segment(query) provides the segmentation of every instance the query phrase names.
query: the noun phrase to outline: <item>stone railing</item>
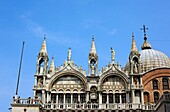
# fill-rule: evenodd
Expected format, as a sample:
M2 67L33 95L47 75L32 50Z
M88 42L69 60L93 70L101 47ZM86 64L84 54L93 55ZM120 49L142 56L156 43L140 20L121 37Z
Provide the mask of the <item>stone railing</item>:
M138 109L143 110L154 110L155 106L154 105L144 104L146 105L131 103L125 103L121 104L117 103L107 104L89 103L72 103L74 104L68 103L64 104L50 103L46 103L44 104L40 101L42 100L27 98L29 99L23 99L17 98L19 99L13 99L13 100L12 104L15 105L38 105L42 107L43 109L48 110L54 110L58 109L60 110L67 109L65 110L69 109L74 110L78 109L82 110L80 109L87 110L100 110L104 109L117 110L134 110Z
M132 85L132 89L143 89L143 85L139 84L135 85Z
M131 110L129 109L134 110L138 109L145 110L154 110L154 105L150 105L134 104L129 103L119 104L115 104L117 103L111 104L100 104L94 103L86 104L88 103L74 104L60 104L50 103L46 103L43 108L46 109L54 110L59 109L69 109L73 110L77 109L90 110L90 109L95 110L93 109L97 110L95 109L99 110L104 109L117 110L115 109L122 110Z
M40 104L38 105L43 105L41 101L42 100L27 98L29 99L21 99L19 98L15 99L14 97L12 104L22 104L31 105L35 105Z

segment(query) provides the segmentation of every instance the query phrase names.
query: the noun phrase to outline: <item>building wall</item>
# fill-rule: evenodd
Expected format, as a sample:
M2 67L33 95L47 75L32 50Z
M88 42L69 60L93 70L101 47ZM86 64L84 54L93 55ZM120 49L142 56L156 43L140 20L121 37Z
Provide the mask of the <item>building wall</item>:
M168 68L159 68L157 69L156 69L146 73L146 74L143 75L142 79L144 87L144 92L148 92L149 94L149 98L150 96L149 100L150 102L148 103L154 103L154 92L158 92L159 93L159 97L160 97L162 96L164 92L170 92L170 89L165 90L163 89L163 85L162 78L164 77L168 77L169 80L170 78L170 69ZM153 89L153 81L155 78L158 82L158 89ZM170 81L168 82L170 83ZM170 84L169 85L170 88Z

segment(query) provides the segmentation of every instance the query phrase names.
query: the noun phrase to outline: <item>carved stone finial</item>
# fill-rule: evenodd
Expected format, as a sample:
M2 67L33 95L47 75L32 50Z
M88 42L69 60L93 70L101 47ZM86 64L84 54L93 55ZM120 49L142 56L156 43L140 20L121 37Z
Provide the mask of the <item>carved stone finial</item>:
M69 48L68 51L68 56L67 60L70 61L71 61L71 48Z
M114 48L113 50L111 46L111 60L113 64L115 60L115 53Z

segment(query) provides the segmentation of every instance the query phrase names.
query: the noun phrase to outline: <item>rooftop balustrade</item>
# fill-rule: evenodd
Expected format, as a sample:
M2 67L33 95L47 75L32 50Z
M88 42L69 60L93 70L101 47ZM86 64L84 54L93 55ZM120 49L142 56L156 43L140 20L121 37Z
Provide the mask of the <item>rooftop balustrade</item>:
M20 104L27 105L38 105L36 104L40 105L43 105L41 101L42 100L27 98L29 99L21 99L19 98L15 99L14 97L12 104L18 104L22 105Z
M60 109L58 110L67 109L65 110L69 109L74 110L78 109L83 110L81 109L86 110L101 110L105 109L108 110L106 109L113 110L138 110L136 109L145 110L154 110L154 105L148 105L136 104L128 103L120 104L116 103L112 104L106 104L90 103L83 103L75 104L77 103L73 104L68 103L66 104L62 104L50 103L46 103L43 108L49 110L53 110Z
M64 110L62 109L68 110L66 109L74 110L78 109L79 110L101 110L105 109L108 110L106 109L113 110L138 110L136 109L145 110L154 110L154 105L144 104L145 105L140 104L130 103L121 103L123 104L117 103L106 104L90 103L72 103L74 104L68 103L64 103L66 104L61 103L57 104L58 103L46 103L44 104L40 101L42 100L27 98L29 99L23 99L17 98L19 99L13 99L13 101L12 105L39 105L45 110Z

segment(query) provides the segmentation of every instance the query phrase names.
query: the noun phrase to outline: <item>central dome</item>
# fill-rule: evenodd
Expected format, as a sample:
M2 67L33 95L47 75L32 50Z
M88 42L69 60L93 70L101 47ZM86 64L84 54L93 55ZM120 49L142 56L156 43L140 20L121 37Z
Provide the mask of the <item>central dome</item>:
M159 51L151 49L145 49L141 51L140 52L140 63L141 73L142 73L146 72L155 68L166 67L170 67L170 59L163 53Z

